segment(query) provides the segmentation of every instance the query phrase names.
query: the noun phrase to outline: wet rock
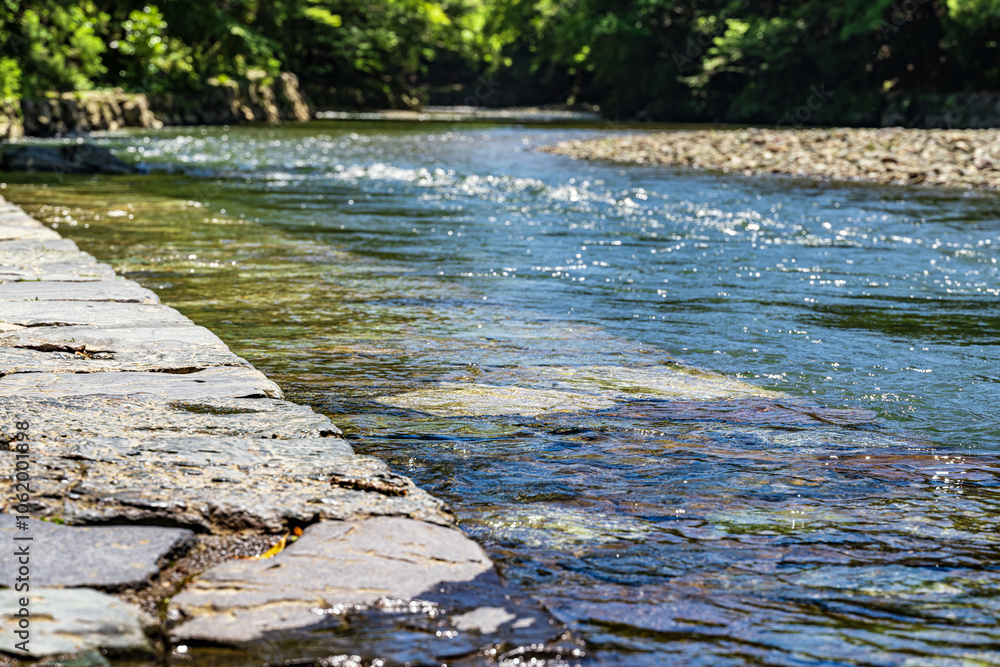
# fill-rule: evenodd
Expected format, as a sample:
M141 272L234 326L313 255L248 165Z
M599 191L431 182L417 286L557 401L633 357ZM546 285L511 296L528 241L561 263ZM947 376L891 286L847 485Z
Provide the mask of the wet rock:
M138 372L52 373L16 373L0 378L0 397L17 396L25 398L59 398L94 395L113 396L128 396L147 394L164 401L192 401L201 399L226 398L283 397L280 388L261 373L251 368L216 367L184 374Z
M90 143L77 143L58 146L25 145L7 149L0 157L0 169L7 171L52 172L68 174L131 174L139 171L136 167L123 161L108 150Z
M28 655L33 658L80 653L93 649L105 651L114 656L129 657L154 657L154 648L146 633L155 629L156 621L134 607L109 595L85 588L62 589L32 588L30 597L31 629ZM25 594L4 588L0 593L0 622L0 651L14 655L25 656L15 645L21 640L14 634L18 622L15 615L20 607L19 600Z
M470 581L493 567L481 548L457 530L403 518L373 518L361 521L326 522L310 526L299 540L270 560L229 562L203 573L171 601L170 613L184 620L169 632L174 643L201 641L228 644L249 642L275 632L313 627L339 606L372 604L381 599L410 600L444 582Z
M220 339L203 327L179 325L181 326L115 328L75 326L18 328L8 332L0 332L0 375L29 372L94 372L119 371L192 372L210 367L225 366L251 367L249 363L232 353Z
M169 559L185 551L193 541L193 533L188 530L147 526L70 527L36 520L16 520L14 516L3 514L0 518L0 535L15 547L0 551L0 567L5 572L16 572L17 566L16 545L28 544L31 555L31 586L58 587L88 587L110 589L142 587ZM12 541L13 537L31 536L31 541Z
M552 382L552 386L559 389L571 389L597 392L617 400L631 400L639 398L666 398L699 401L708 401L738 397L757 397L782 398L783 394L764 390L757 386L728 377L678 365L625 367L615 366L570 367L566 366L547 366L530 369L534 377Z
M14 283L0 284L0 301L19 301L23 300L40 301L101 301L149 304L160 304L159 299L156 294L132 281L122 280L81 283L51 282Z
M377 401L385 405L418 411L438 416L483 415L509 415L536 416L556 412L573 412L604 409L614 406L614 401L609 398L579 393L549 390L530 389L516 386L503 386L467 383L440 383L432 389L416 391L378 398Z

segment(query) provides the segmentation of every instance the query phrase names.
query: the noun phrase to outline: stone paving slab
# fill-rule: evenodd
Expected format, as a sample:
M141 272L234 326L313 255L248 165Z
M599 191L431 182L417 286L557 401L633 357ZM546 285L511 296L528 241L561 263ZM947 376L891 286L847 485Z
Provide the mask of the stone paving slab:
M186 620L170 631L174 642L207 641L226 643L250 642L277 631L315 626L325 611L341 606L371 604L381 599L410 600L444 582L467 581L491 570L493 565L479 546L456 530L408 519L389 517L357 521L329 522L310 526L299 540L268 561L231 561L203 573L170 602L172 615Z
M391 473L383 462L373 458L353 455L350 445L338 438L275 440L233 438L183 437L152 439L109 438L32 443L33 472L33 514L79 524L125 521L183 526L203 532L223 533L248 530L275 534L319 520L346 520L360 517L390 515L411 517L449 526L453 519L444 504L413 484L410 479ZM0 462L13 467L14 454L0 451Z
M93 649L104 650L113 655L128 657L154 657L154 646L145 632L156 630L157 622L137 608L109 595L87 588L58 589L32 587L29 608L31 614L29 656L37 658L84 652ZM14 634L17 629L16 613L20 609L19 600L25 594L9 589L2 589L0 596L0 651L21 656L26 655L15 647L21 639Z
M55 441L97 436L147 438L166 435L189 435L240 436L250 438L284 439L322 437L341 434L329 419L308 407L280 400L262 399L213 399L165 402L147 394L127 396L73 396L61 398L24 398L16 396L0 396L0 444L7 442L15 419L30 422L34 440Z
M22 372L57 372L156 371L191 372L215 366L238 366L250 368L250 364L230 351L219 338L203 327L181 325L161 327L131 327L125 328L81 326L20 328L0 333L0 375Z
M217 367L184 374L137 372L54 373L17 373L0 378L0 397L15 396L26 398L58 398L95 395L114 396L128 396L140 394L149 394L165 401L189 401L211 398L250 398L263 397L281 399L281 389L260 372L251 368Z
M61 237L55 232L45 227L33 227L21 225L7 225L0 221L0 241L19 240L40 240L57 239Z
M126 327L165 326L183 324L193 324L190 320L172 308L157 304L69 301L0 301L0 321L27 327L88 325L106 327Z
M159 305L160 301L156 294L132 281L124 280L110 280L79 283L71 283L55 281L37 282L23 282L0 284L0 301L19 301L23 300L46 301L90 301L127 302Z
M0 514L0 535L13 547L0 550L0 572L16 572L18 563L16 547L25 544L30 552L30 580L32 586L57 587L92 587L112 590L127 587L140 588L161 569L168 559L185 551L193 542L194 533L189 530L151 526L104 526L72 527L30 519L20 522L28 527L24 531L12 515ZM13 542L12 537L31 537L30 541Z

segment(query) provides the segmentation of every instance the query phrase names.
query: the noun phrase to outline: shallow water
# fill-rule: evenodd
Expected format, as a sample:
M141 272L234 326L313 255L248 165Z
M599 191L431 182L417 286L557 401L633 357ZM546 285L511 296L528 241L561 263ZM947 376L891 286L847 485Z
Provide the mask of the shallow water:
M324 122L276 128L182 129L101 139L164 169L151 176L90 178L5 176L3 194L214 332L298 399L330 415L361 452L376 454L452 505L464 529L484 545L509 580L543 602L585 640L593 663L613 665L903 665L1000 664L998 437L1000 334L1000 211L993 193L840 185L577 162L532 148L596 130L479 125Z

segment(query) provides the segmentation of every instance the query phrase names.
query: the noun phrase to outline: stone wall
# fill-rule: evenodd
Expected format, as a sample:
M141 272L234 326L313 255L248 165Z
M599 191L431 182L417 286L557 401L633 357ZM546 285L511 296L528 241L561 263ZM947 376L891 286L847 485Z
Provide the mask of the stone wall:
M311 110L298 89L298 81L294 74L284 72L277 80L267 81L263 73L251 74L245 81L210 79L205 91L196 96L165 94L150 98L143 94L131 94L118 89L107 91L88 91L48 95L44 98L3 102L0 108L0 140L15 141L23 136L58 136L66 133L121 129L127 127L157 129L165 125L228 124L256 122L278 123L284 120L306 121L311 117Z

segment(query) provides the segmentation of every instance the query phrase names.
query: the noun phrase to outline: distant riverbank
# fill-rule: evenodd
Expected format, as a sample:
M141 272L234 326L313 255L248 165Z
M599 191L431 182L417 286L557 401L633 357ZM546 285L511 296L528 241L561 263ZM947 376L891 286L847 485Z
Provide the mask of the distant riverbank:
M1000 130L928 130L895 128L877 129L834 129L776 130L751 128L739 130L713 130L681 131L608 137L599 139L566 141L540 150L580 159L603 160L633 164L683 166L737 172L748 175L769 173L833 180L857 180L891 184L916 184L947 187L1000 188Z

